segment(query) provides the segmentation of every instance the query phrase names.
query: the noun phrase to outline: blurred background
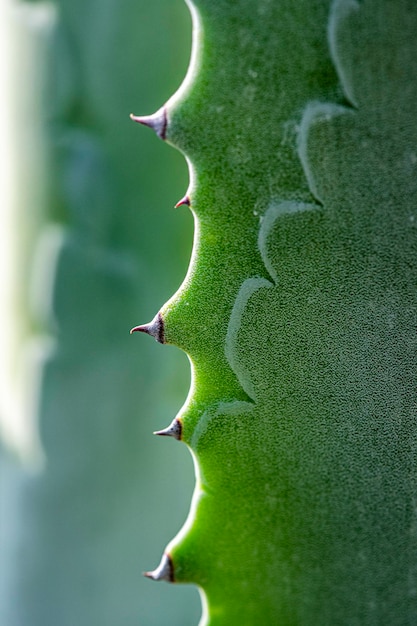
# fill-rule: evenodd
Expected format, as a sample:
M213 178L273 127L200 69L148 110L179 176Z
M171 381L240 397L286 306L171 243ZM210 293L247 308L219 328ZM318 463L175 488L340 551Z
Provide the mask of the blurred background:
M188 174L184 158L148 130L130 121L128 113L149 114L158 109L178 87L186 73L191 47L191 18L183 0L60 0L53 3L0 0L1 171L0 288L0 620L1 626L189 626L197 624L202 610L196 587L157 584L142 577L142 571L156 567L167 542L176 534L187 516L194 484L193 462L184 444L151 435L154 430L167 427L186 398L190 378L188 360L178 349L158 345L149 337L128 335L130 327L150 320L180 284L186 272L192 245L192 219L187 208L171 209L187 189Z

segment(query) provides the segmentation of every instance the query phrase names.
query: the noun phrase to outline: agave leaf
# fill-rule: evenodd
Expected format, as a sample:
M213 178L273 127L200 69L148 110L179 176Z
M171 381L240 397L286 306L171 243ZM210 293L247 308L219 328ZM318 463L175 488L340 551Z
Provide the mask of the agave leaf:
M167 548L173 580L198 583L207 607L201 623L219 626L266 624L410 624L417 619L415 564L415 403L417 299L415 205L417 66L417 8L405 0L395 3L383 0L320 2L217 2L193 1L196 32L194 63L183 89L167 104L167 139L184 151L191 164L190 204L197 223L192 264L182 288L162 310L166 342L180 346L191 356L194 378L188 401L178 418L197 462L197 484L188 523Z

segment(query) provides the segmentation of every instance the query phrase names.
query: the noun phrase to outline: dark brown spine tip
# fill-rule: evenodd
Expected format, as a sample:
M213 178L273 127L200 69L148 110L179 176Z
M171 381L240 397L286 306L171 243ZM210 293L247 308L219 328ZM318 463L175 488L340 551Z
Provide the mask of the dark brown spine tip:
M136 116L130 113L130 118L134 121L146 126L152 129L160 138L164 140L166 139L167 123L167 112L166 107L163 107L154 114L149 116Z
M164 581L174 583L174 570L172 560L168 554L164 553L164 554L158 567L154 570L149 572L145 572L144 575L146 577L156 581Z
M150 323L134 327L130 330L130 334L133 334L135 332L143 332L150 335L154 337L156 341L162 344L165 343L164 334L164 324L163 319L161 313L158 313L153 319Z
M175 418L168 428L159 431L155 431L154 434L160 436L167 436L172 437L177 440L181 440L182 430L182 424L179 419Z
M183 205L190 206L190 199L188 195L185 195L175 206L175 208L178 208Z

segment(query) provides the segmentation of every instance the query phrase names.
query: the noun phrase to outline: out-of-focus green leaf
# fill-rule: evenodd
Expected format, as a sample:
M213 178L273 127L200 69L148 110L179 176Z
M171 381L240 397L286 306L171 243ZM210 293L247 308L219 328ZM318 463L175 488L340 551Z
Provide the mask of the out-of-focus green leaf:
M155 144L128 119L131 111L148 113L182 81L190 53L190 19L182 3L97 1L58 2L44 60L48 66L42 110L49 161L47 221L39 227L31 284L38 286L31 300L34 340L49 339L34 367L40 377L35 412L45 460L42 470L32 473L10 466L4 474L2 504L7 527L13 527L13 555L2 562L5 597L0 599L0 615L7 615L5 626L88 626L192 624L198 620L200 605L196 589L185 588L178 593L150 585L142 576L171 532L172 524L181 527L194 480L191 459L185 450L154 439L151 431L164 426L185 398L189 373L186 358L173 351L164 355L129 336L129 328L150 316L156 302L163 302L183 275L189 259L193 227L186 211L171 211L187 183L187 170L180 156Z

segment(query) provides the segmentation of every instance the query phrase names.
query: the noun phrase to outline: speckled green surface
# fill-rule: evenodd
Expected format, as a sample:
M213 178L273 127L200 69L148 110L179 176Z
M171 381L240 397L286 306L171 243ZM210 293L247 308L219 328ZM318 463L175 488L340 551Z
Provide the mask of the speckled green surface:
M193 5L195 27L194 62L184 87L167 103L167 137L191 161L190 201L196 224L193 259L183 286L163 308L166 340L190 354L194 376L188 400L180 414L184 438L197 460L197 485L188 524L166 549L172 558L175 581L198 583L208 606L201 624L213 626L294 625L412 625L417 619L417 567L416 478L417 220L417 4L406 0L323 1L196 0Z

